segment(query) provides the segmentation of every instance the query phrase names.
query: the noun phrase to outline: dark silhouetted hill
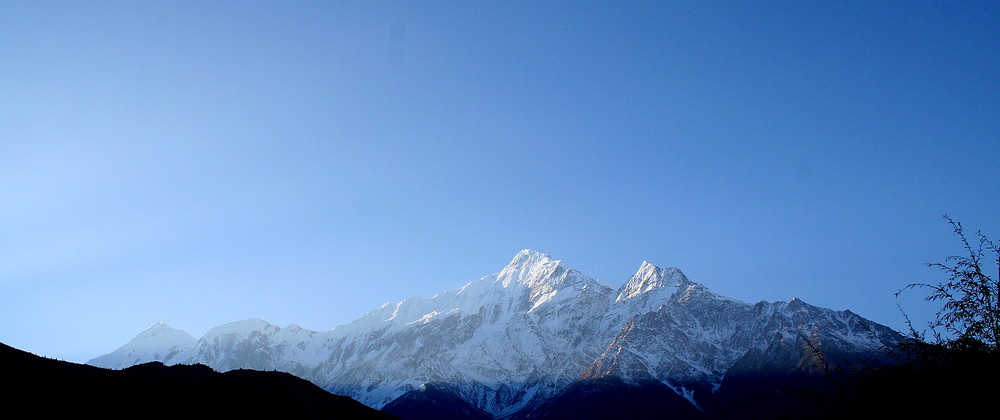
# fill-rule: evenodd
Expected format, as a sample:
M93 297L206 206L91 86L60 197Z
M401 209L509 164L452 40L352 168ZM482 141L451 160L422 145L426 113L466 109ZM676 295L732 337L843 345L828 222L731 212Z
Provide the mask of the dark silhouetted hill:
M547 402L533 413L520 416L520 420L536 419L545 420L571 420L628 419L640 420L668 418L674 420L703 420L707 417L688 401L664 384L652 381L639 385L627 384L614 377L607 377L598 379L578 381L559 396Z
M5 390L2 395L5 411L33 418L83 418L94 416L101 418L232 418L313 419L395 419L392 415L368 407L351 398L332 394L307 381L286 373L240 370L219 373L204 365L184 365L166 366L156 361L120 370L111 370L45 358L0 343L0 363Z
M396 415L406 420L487 420L495 418L490 413L472 405L457 395L434 384L425 384L419 389L410 391L381 408L386 412Z

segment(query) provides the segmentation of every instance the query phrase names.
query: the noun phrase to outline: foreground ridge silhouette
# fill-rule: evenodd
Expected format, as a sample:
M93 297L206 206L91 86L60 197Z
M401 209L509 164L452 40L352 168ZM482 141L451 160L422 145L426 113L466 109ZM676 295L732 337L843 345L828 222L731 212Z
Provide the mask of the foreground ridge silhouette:
M8 413L22 413L34 418L45 418L98 416L102 418L174 418L187 417L204 418L218 416L224 418L367 419L396 419L391 415L368 407L348 397L332 394L305 380L286 373L270 371L236 370L220 373L204 365L183 365L167 366L158 362L151 362L120 370L113 370L41 357L0 343L0 363L3 367L5 381L9 386L2 399Z

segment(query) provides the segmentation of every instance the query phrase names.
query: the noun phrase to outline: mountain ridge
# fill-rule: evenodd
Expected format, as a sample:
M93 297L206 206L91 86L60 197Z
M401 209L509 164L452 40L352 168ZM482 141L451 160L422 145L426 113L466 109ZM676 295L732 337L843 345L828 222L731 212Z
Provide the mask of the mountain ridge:
M894 332L851 313L816 307L798 301L750 304L720 295L689 279L677 268L659 268L645 260L624 285L614 288L587 276L542 252L522 249L500 271L430 297L415 297L385 304L347 323L322 332L290 326L283 329L261 320L239 321L216 327L188 348L168 350L125 345L130 357L104 355L87 363L114 368L125 367L108 363L136 362L136 356L155 357L163 363L203 363L219 370L246 369L281 370L307 379L334 393L348 395L378 409L424 385L436 384L476 408L499 418L531 413L578 381L617 378L631 386L652 381L666 385L695 406L721 386L728 371L751 354L767 354L782 342L798 343L801 337L810 337L823 348L863 353L895 338ZM869 325L866 336L853 329L853 324Z

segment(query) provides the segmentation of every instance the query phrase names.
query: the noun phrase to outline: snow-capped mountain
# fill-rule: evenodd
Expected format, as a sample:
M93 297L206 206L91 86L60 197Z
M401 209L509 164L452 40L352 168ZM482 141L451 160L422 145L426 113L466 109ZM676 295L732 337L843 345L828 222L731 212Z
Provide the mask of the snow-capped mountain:
M198 340L186 332L172 328L162 322L157 322L136 336L130 341L113 352L96 358L87 363L97 366L113 366L120 369L126 367L151 361L161 361L168 363L178 359L178 355L192 348Z
M326 331L311 331L295 326L280 328L260 320L240 321L217 327L195 341L159 323L114 352L87 362L100 367L119 368L154 360L170 364L202 363L221 371L242 368L285 371L309 380L332 392L349 396L378 409L409 392L431 383L435 392L446 392L495 417L529 413L580 379L614 377L631 384L653 381L664 384L696 405L702 397L720 386L730 368L754 366L755 357L768 357L778 348L789 345L853 355L871 351L896 338L895 332L846 311L840 312L808 305L800 301L749 304L721 296L690 280L677 268L659 268L647 262L617 291L539 252L523 249L501 271L431 297L417 297L385 304L351 322Z

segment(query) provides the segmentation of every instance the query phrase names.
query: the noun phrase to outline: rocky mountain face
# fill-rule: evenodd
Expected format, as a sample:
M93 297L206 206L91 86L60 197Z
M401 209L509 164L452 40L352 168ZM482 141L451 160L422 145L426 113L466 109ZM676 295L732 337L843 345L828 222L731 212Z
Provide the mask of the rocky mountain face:
M723 297L690 280L677 268L659 268L647 262L617 291L539 252L522 250L499 272L431 297L416 297L384 305L347 324L325 331L309 331L293 325L283 329L260 320L238 321L215 328L197 340L163 324L155 325L113 353L91 360L88 364L117 369L154 360L169 364L204 364L221 371L240 369L280 370L309 380L334 393L348 395L372 407L421 407L446 399L466 402L465 412L494 417L527 417L548 410L568 392L582 396L581 382L669 391L699 413L728 386L726 381L741 375L819 371L848 357L864 357L899 339L895 332L852 313L816 307L796 299L784 302L750 304Z

